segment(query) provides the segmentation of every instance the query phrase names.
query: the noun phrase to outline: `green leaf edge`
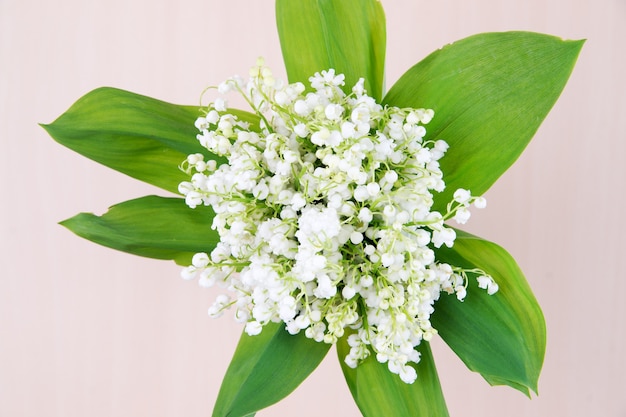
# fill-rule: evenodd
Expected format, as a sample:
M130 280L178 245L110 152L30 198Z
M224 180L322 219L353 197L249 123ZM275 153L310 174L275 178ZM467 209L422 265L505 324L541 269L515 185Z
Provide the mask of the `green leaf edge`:
M426 127L427 131L426 140L444 139L451 146L440 162L446 180L446 189L435 196L434 210L443 210L457 188L469 188L474 195L483 195L495 182L519 157L558 100L570 76L585 40L564 40L558 37L534 32L510 31L508 32L491 32L475 34L447 45L433 52L405 72L384 96L382 103L388 105L418 108L422 107L435 109L435 117ZM563 61L561 77L551 88L554 92L553 98L545 103L545 113L536 115L536 126L526 132L524 138L518 140L503 136L502 140L516 141L521 142L516 151L500 164L499 172L494 172L491 165L485 165L471 149L475 141L465 138L461 138L462 143L446 130L464 114L453 114L446 116L446 103L442 103L436 92L428 90L428 85L432 83L432 76L424 76L433 71L430 67L441 65L439 61L448 62L450 52L473 42L496 43L505 38L527 38L525 47L529 48L531 39L547 48L546 44L550 42L553 54L557 49ZM468 157L477 161L471 163L472 169L490 169L488 178L468 184L468 178L476 178L477 176L458 169L459 165L466 171ZM453 71L464 72L467 68L450 68L447 75L437 70L435 77L444 76L452 82L456 80ZM469 69L475 61L465 61ZM465 86L460 84L456 90L463 91ZM425 88L431 95L422 95ZM407 94L408 89L416 90ZM476 97L481 94L474 94L470 98ZM489 155L499 155L492 151Z
M417 380L412 384L406 384L396 375L389 371L386 364L379 363L373 353L355 368L350 368L343 360L351 348L347 345L347 335L337 342L337 355L347 384L354 400L364 417L376 417L382 415L386 417L448 417L449 415L429 342L424 342L417 347L421 354L420 363L411 365L417 370ZM389 388L388 392L382 393L382 397L401 404L391 410L387 409L383 410L376 408L383 403L372 404L371 399L381 394L380 390ZM373 372L378 374L388 382L382 385L378 379L373 384L359 383L359 374L363 372L367 372L370 380ZM427 402L427 406L423 406Z
M113 249L139 256L164 260L172 260L181 265L189 265L194 254L200 252L209 252L215 247L219 240L217 233L210 228L211 220L215 214L209 207L199 206L194 209L190 209L181 198L170 198L151 195L130 200L111 206L107 212L100 216L90 213L80 213L59 223L77 235L100 245ZM132 218L136 218L141 221L158 219L162 223L166 220L162 216L157 218L151 211L160 211L165 210L170 218L175 215L170 209L176 205L180 206L175 218L176 226L170 229L171 233L158 233L163 235L163 239L155 242L148 242L144 233L136 234L138 229L127 226L133 223ZM132 210L132 216L127 215ZM158 230L163 231L163 227Z
M468 293L465 303L473 298L484 299L485 303L489 303L489 297L502 297L502 291L512 291L503 287L496 277L498 274L471 260L467 259L468 255L463 256L458 252L459 246L463 246L463 240L476 241L490 246L498 252L500 256L507 258L511 265L516 271L519 279L517 288L511 289L519 293L524 293L533 307L540 327L533 330L539 339L537 343L538 351L532 350L537 354L535 364L524 364L525 374L529 379L521 378L517 380L509 379L496 375L483 372L467 358L457 352L454 347L450 345L450 340L445 326L438 322L438 316L443 313L441 300L435 304L435 311L431 317L433 324L438 330L440 335L471 371L479 373L491 386L502 385L507 385L521 392L530 399L530 389L538 395L538 382L545 357L546 345L546 325L544 316L540 306L536 299L528 282L516 261L504 248L497 244L456 228L457 239L453 248L441 248L437 253L437 259L454 265L470 268L478 267L493 275L500 286L500 291L492 296L487 295L485 290L479 289L475 280L471 279L467 289ZM511 302L512 309L520 304ZM455 299L450 301L456 306L457 300ZM528 348L527 342L523 347ZM520 324L525 321L520 319Z
M306 337L302 332L291 336L281 323L267 323L259 335L250 336L243 332L220 388L212 417L242 417L252 415L258 411L280 401L296 389L317 367L326 355L331 345L314 341ZM249 404L244 401L250 398L254 400ZM231 391L232 384L239 390ZM294 364L300 364L292 373ZM287 377L291 378L285 387ZM308 358L306 364L301 362Z
M381 2L377 0L344 0L340 1L328 0L276 0L276 18L279 37L289 82L303 82L306 86L308 78L316 72L332 68L346 76L344 91L350 93L351 88L362 76L365 80L365 89L379 102L384 92L384 71L386 47L386 18ZM359 45L350 45L354 35L362 35L368 41L369 45L365 61L360 61L361 55L355 58L354 51ZM309 20L316 20L320 30L300 31L292 31L291 28L307 28ZM308 38L315 34L323 36L322 47L312 44ZM291 53L289 51L301 51L305 47L309 54L315 55L314 59ZM366 26L353 20L353 16L367 18ZM297 3L299 9L295 15L290 7ZM361 73L352 69L361 66L366 69ZM299 59L288 60L290 55L297 55ZM298 24L292 25L294 19L302 19ZM358 33L361 28L365 33ZM352 9L352 14L346 11ZM349 54L351 59L346 59Z
M188 180L189 176L177 168L191 153L202 153L207 160L216 160L218 164L226 162L226 158L214 155L200 145L197 139L198 130L194 126L195 121L201 114L201 106L178 105L128 91L110 87L101 87L87 93L77 100L70 108L50 124L40 124L55 141L92 160L131 177L177 194L179 182ZM235 115L239 120L249 122L253 130L259 128L260 118L255 114L242 110L231 108L224 113ZM143 133L137 133L136 123L121 124L115 114L127 114L126 118L138 118L144 121ZM129 150L133 150L134 163L128 164ZM106 143L102 142L101 138L106 138ZM146 175L147 167L152 167ZM107 145L114 142L115 147Z

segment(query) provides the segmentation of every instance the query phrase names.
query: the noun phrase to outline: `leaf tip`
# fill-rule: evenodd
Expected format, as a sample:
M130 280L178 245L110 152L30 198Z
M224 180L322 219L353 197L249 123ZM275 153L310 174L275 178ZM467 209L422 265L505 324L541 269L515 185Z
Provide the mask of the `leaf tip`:
M62 220L57 223L58 224L73 232L73 233L77 233L76 228L77 221L80 217L84 217L86 215L90 215L90 213L80 213L69 218Z
M573 40L569 39L563 39L564 42L570 45L578 51L576 52L580 52L580 51L587 40L586 38L582 39Z
M37 123L40 127L46 131L51 137L52 135L51 130L52 130L54 123L54 122L50 123Z

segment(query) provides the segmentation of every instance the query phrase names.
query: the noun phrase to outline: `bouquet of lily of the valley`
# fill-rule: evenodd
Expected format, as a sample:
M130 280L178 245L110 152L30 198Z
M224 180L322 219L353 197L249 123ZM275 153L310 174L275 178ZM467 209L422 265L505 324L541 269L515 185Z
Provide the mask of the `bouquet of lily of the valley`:
M527 32L487 33L470 37L436 51L407 71L386 93L384 89L385 19L380 3L374 0L276 1L278 29L289 81L281 82L260 58L245 78L234 76L207 90L211 102L201 107L174 105L121 90L103 87L86 95L46 129L59 143L119 171L182 196L177 198L149 196L117 204L102 216L82 213L61 223L78 235L107 246L137 255L177 261L184 279L197 279L201 286L222 288L208 313L216 318L229 308L245 329L223 382L213 416L249 416L289 395L315 368L335 344L345 379L360 410L366 416L447 416L447 412L428 342L438 333L471 370L478 372L491 384L506 384L528 395L536 389L545 349L545 327L542 313L519 267L505 249L454 227L468 221L472 209L487 205L482 195L522 152L564 87L583 43ZM226 100L231 94L241 95L250 106L247 110L231 109Z

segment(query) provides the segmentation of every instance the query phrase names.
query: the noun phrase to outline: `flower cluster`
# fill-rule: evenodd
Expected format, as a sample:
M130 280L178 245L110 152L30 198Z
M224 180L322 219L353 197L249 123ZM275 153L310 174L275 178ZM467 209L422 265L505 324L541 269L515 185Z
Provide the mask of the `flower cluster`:
M310 89L301 83L283 85L261 61L251 70L248 82L234 76L217 87L220 93L239 92L249 103L256 116L228 110L224 98L216 99L196 122L199 143L211 153L228 159L220 166L200 153L188 156L182 167L191 177L178 187L189 206L210 205L216 213L211 226L219 232L220 241L211 253L198 253L182 274L185 279L198 276L201 286L223 285L235 296L220 295L208 312L215 317L234 306L236 319L244 323L247 334L256 335L268 322L284 322L290 334L302 333L318 342L333 343L346 336L351 349L344 361L353 368L371 353L408 384L417 379L413 364L421 360L416 347L424 340L429 341L436 332L429 321L436 300L442 291L464 300L469 276L477 277L480 286L492 294L499 289L491 277L479 270L468 270L436 261L434 248L454 245L455 231L443 222L452 219L464 224L470 216L469 206L485 207L485 200L462 189L457 190L445 213L432 211L433 193L442 191L445 185L439 163L449 146L443 141L426 141L426 126L435 114L430 109L404 109L380 105L365 92L363 78L347 94L343 92L344 77L331 69L310 77Z

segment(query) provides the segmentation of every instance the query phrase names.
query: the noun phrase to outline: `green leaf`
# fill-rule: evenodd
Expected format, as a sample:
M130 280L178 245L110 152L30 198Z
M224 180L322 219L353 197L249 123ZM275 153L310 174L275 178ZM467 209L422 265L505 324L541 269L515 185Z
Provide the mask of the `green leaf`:
M289 81L307 83L308 78L318 71L334 68L336 72L345 74L345 91L350 92L351 88L362 76L365 80L365 87L369 94L379 101L383 93L386 38L385 17L381 3L376 0L297 0L277 0L276 5L277 26Z
M210 228L214 214L210 208L201 206L191 210L181 198L167 198L155 196L147 196L131 200L113 206L102 217L89 213L82 213L60 223L77 235L104 246L140 256L161 259L172 259L181 264L188 265L193 255L199 252L210 252L216 245L219 240L219 234Z
M179 183L188 179L188 175L177 168L190 153L202 153L209 158L224 162L200 146L196 138L198 132L194 125L195 121L200 114L199 107L175 105L126 91L106 87L94 90L81 98L66 112L49 125L42 125L57 142L95 161L135 178L176 193ZM258 125L259 118L250 113L236 110L229 111L242 119Z
M249 336L243 333L223 381L213 413L213 417L238 417L252 415L259 410L277 402L292 392L319 364L328 352L330 345L313 341L301 333L291 336L284 328L284 324L270 323L265 325L263 330L258 336Z
M349 352L350 348L347 342L347 337L343 337L337 344L337 349L339 358L345 378L355 401L364 417L447 417L448 413L429 344L424 341L418 348L421 354L421 360L415 367L419 378L412 384L407 384L401 381L398 375L392 374L388 369L386 364L380 364L372 354L355 368L348 367L343 360Z
M443 295L437 303L431 321L443 339L471 370L478 372L492 385L509 385L529 396L531 388L535 393L545 353L546 339L545 321L541 309L520 269L510 254L498 245L458 230L453 248L438 249L437 260L470 269L479 268L492 276L499 286L499 291L490 297L484 289L479 289L475 280L471 278L464 302L459 302L456 297Z
M443 139L451 146L440 162L447 186L445 191L436 198L436 210L443 210L457 188L470 189L474 195L482 195L520 155L558 98L568 79L584 41L566 41L547 35L524 32L506 32L475 35L449 45L431 54L404 74L384 97L384 103L392 106L435 109L435 117L427 126L427 138L431 140Z

